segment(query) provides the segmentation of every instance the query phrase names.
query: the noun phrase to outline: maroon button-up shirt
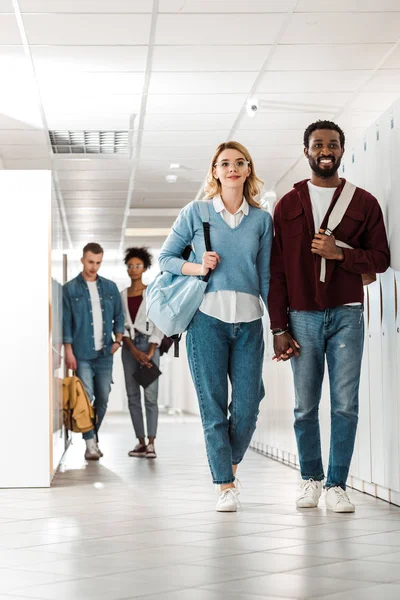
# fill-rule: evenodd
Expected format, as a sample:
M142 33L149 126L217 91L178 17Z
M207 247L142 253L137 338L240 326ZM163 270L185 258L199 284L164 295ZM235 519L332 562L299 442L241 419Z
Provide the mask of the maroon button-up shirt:
M308 179L294 185L294 189L281 198L275 209L274 216L275 235L272 247L271 260L271 276L268 300L268 306L272 329L279 328L286 328L288 324L288 310L322 310L353 302L363 303L363 288L361 274L366 273L384 273L390 264L390 255L382 211L376 198L358 186L339 226L333 232L335 238L350 245L354 249L343 249L344 261L327 260L325 282L320 282L321 257L310 252L315 230L311 201L307 183ZM321 227L326 229L328 218L345 183L343 178L334 195Z

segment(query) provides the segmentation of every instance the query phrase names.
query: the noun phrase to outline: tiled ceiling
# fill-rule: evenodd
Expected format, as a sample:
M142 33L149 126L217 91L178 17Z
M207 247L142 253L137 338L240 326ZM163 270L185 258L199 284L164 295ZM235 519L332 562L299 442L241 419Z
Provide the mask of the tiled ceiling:
M164 237L125 237L125 229L168 228L175 217L156 212L153 217L130 214L130 208L178 209L201 194L210 156L218 142L234 138L248 146L255 160L258 174L265 180L265 191L275 189L279 196L309 171L302 155L302 130L316 118L334 118L345 128L349 146L400 94L400 0L337 0L333 3L305 0L0 0L0 72L3 90L0 96L0 166L7 169L53 169L55 184L65 217L66 246L81 247L84 242L95 239L109 249L120 250L127 244L145 243L157 249ZM133 128L129 155L53 155L47 131L129 131ZM254 119L245 114L246 99L256 95L261 107ZM176 184L167 183L164 176L172 172L179 176ZM179 168L170 170L170 163L179 163Z

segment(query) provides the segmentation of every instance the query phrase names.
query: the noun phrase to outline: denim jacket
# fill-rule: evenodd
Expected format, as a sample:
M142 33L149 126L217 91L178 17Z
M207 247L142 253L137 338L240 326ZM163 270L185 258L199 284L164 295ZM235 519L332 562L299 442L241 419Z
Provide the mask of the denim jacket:
M77 277L66 283L63 287L63 344L72 344L74 354L77 359L88 360L95 358L98 354L94 344L94 330L92 318L92 308L89 289L84 277L80 273ZM109 355L113 341L112 334L124 334L124 317L119 290L115 283L98 275L97 284L103 316L104 353Z

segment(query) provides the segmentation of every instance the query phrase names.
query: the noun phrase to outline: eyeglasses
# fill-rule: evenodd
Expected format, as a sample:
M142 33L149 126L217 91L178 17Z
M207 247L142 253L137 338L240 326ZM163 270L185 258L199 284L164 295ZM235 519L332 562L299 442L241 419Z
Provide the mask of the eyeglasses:
M250 162L244 159L238 159L238 160L231 162L233 161L222 160L214 164L215 167L218 167L224 170L225 170L229 169L231 165L238 170L242 170L247 168L250 164Z
M127 267L128 270L140 270L144 269L144 264L128 264Z

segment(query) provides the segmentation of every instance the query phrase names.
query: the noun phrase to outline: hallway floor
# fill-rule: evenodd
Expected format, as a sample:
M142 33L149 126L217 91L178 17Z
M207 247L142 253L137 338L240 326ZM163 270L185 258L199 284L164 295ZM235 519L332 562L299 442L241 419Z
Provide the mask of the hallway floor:
M0 490L0 600L44 599L51 600L117 600L138 598L144 600L261 600L325 598L331 600L400 600L400 508L350 490L357 509L354 515L327 514L322 500L318 509L296 510L294 503L298 491L299 475L295 470L249 451L238 473L243 486L241 493L242 511L231 514L215 513L216 494L210 482L199 421L194 418L162 417L156 448L160 457L154 461L127 457L135 442L128 418L110 416L101 433L101 447L105 456L99 463L85 464L83 443L78 436L67 454L63 469L56 477L52 489Z

